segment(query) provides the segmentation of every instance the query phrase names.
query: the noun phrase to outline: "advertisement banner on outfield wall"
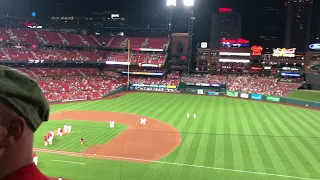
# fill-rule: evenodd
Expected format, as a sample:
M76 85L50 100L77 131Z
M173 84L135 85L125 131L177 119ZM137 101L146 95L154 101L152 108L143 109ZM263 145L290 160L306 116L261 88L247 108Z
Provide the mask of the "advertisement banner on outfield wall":
M227 90L227 94L226 92L227 96L234 97L238 97L238 92L228 91Z
M198 89L197 92L197 94L201 94L200 95L204 94L203 89Z
M267 96L266 99L267 101L280 102L280 97L274 96Z
M258 94L251 94L251 99L258 100L262 100L262 95Z
M249 98L249 94L243 93L241 93L240 96L242 98Z
M168 85L167 88L170 89L176 89L176 86L172 86Z
M145 86L142 84L132 84L132 86L138 86L136 87Z
M159 88L166 88L168 86L164 85L159 85Z
M129 89L130 91L134 91L136 88L135 87L137 86L130 86Z
M217 92L210 92L209 90L208 95L213 96L219 96L219 93Z

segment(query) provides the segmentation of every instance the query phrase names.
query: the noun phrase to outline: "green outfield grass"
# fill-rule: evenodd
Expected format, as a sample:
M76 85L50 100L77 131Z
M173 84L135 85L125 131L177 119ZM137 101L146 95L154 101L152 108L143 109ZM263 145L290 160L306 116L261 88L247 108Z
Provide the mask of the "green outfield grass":
M181 132L183 138L179 147L173 152L159 161L149 164L145 164L77 157L39 153L40 169L48 175L57 177L61 175L66 178L77 180L103 180L107 179L154 180L189 180L202 179L211 180L215 179L272 180L299 179L320 179L320 111L311 110L277 104L220 97L199 96L168 94L142 93L134 93L115 99L56 105L52 105L52 113L67 110L90 110L107 111L131 113L158 119L174 126ZM186 112L197 114L197 120L186 120Z
M75 152L82 152L89 147L95 145L100 144L104 144L106 143L118 135L128 127L123 124L117 124L114 129L109 128L109 123L103 122L78 121L74 120L70 120L58 121L50 120L49 122L45 123L36 131L35 136L34 147L37 148L49 149L66 151ZM57 130L59 127L63 129L64 124L72 124L72 133L66 135L62 137L56 136L53 141L53 145L44 146L43 137L51 130ZM80 138L84 138L85 142L83 145L80 145Z
M316 91L302 90L298 90L294 91L287 96L289 98L303 100L316 102L320 102L320 91Z

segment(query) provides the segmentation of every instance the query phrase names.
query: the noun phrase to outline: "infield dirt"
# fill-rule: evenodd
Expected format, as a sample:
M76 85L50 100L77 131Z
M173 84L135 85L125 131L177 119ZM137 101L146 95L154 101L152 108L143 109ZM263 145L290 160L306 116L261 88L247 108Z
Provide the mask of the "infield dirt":
M66 111L49 116L51 120L64 120L68 119L79 120L89 120L99 122L109 122L110 120L114 120L116 125L118 123L125 124L129 127L120 134L106 144L91 146L82 153L81 156L91 156L96 153L96 158L111 159L143 163L147 163L158 160L164 157L176 149L179 145L181 141L181 134L173 127L161 121L153 119L147 117L147 125L140 125L139 123L142 116L137 115L113 112L89 111ZM60 154L59 151L55 151L51 153ZM112 131L112 129L106 129L106 131ZM38 149L36 150L40 151L42 150Z

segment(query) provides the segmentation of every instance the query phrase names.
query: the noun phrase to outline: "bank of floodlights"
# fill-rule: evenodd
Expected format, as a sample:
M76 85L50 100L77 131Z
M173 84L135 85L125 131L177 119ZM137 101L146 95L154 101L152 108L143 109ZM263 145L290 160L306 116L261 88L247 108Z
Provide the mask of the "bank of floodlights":
M167 6L176 6L176 0L167 0Z
M194 0L184 0L184 6L189 7L194 6Z
M194 6L194 0L183 0L184 6L189 7ZM167 6L176 6L176 0L167 0Z

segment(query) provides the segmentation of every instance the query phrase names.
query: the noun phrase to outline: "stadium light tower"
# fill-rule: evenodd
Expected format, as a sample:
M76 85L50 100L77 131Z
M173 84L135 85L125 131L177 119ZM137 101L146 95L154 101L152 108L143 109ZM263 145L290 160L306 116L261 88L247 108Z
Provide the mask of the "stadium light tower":
M190 7L194 6L194 0L184 0L184 4L186 7Z
M171 34L171 33L172 23L171 25L172 21L172 18L171 20L172 16L172 7L175 7L176 5L176 0L167 0L167 6L170 10L169 11L170 15L169 16L169 22L168 26L169 30L169 34Z
M184 7L176 7L177 5L177 0L167 0L167 5L169 12L169 35L171 42L172 40L172 12L174 8L187 8L189 13L188 22L188 56L189 68L191 62L192 54L193 28L193 22L195 19L194 15L193 14L193 9L195 1L196 0L183 0L183 1Z
M176 0L167 0L167 6L176 6Z

